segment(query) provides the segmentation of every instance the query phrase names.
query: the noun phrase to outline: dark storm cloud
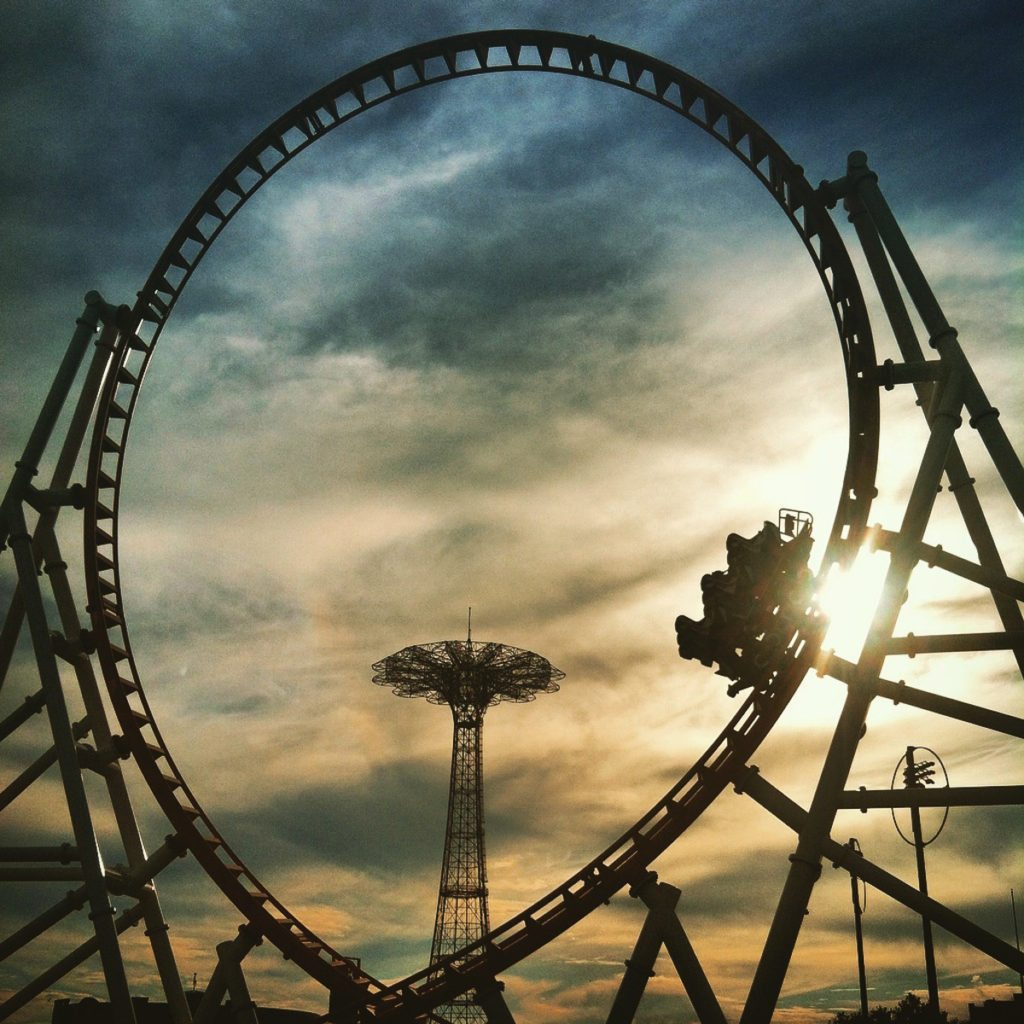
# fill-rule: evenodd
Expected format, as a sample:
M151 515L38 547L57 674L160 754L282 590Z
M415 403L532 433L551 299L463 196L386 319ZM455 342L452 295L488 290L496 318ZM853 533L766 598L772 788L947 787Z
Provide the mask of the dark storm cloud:
M178 576L163 575L159 586L140 595L131 603L133 623L152 640L183 635L197 636L218 636L229 628L247 624L252 630L271 622L286 627L302 620L305 610L279 587L277 580L272 578L254 579L240 565L215 566L217 559L194 552L182 552L184 563ZM240 573L250 577L243 583L227 582L233 576L237 579ZM173 618L168 616L168 608L176 609Z
M49 352L67 335L61 320L39 324L46 295L64 305L68 323L76 314L82 293L98 286L115 302L128 298L140 284L166 239L214 174L261 128L316 87L385 50L417 41L425 23L444 34L452 19L447 5L417 4L415 18L395 4L380 8L329 3L277 6L189 3L169 7L151 3L126 4L110 1L97 4L34 3L4 17L5 58L0 74L4 160L0 173L0 216L5 226L0 295L7 323L6 345L41 328Z
M679 911L689 917L718 922L733 920L766 920L764 912L773 910L785 879L788 867L785 856L780 856L777 850L764 849L759 850L746 847L743 859L720 871L716 871L687 886L684 899Z
M333 580L327 584L334 612L342 620L359 621L386 610L391 627L398 636L404 619L415 633L418 602L427 599L440 608L459 608L467 594L486 596L487 621L503 623L506 629L520 629L539 622L558 621L568 615L595 615L622 595L678 576L678 566L690 555L690 544L622 551L608 550L599 565L585 560L583 537L576 538L571 549L552 550L539 576L529 531L500 523L470 521L396 540L368 555L347 573L343 587ZM580 650L574 668L595 682L620 680L641 653L627 645L614 651ZM671 642L670 622L665 623L665 643Z
M1008 907L1008 895L964 902L946 901L932 892L933 898L973 924L1008 942L1010 938ZM921 929L920 918L913 912L897 904L884 904L876 897L872 909L878 908L878 913L872 915L876 930L876 937L891 941L905 940L909 945L919 941ZM939 945L952 949L964 941L936 925L936 940Z
M623 122L638 102L612 93L607 107L595 99L593 83L534 83L526 90L527 110L540 100L541 120L510 136L495 129L503 116L515 117L522 102L520 84L509 80L458 84L465 90L404 98L338 132L338 149L312 155L305 168L322 184L344 182L355 203L364 191L393 189L369 239L315 238L320 224L311 219L308 257L294 269L294 289L307 288L310 275L324 286L297 316L294 301L278 302L265 293L264 275L286 244L279 235L293 229L294 212L283 206L260 208L263 222L272 211L271 238L260 237L252 221L235 226L248 240L230 247L216 282L189 294L187 309L194 315L233 308L271 334L282 350L308 352L373 349L394 365L458 364L494 372L524 373L565 361L577 347L602 341L623 347L656 342L669 335L664 290L656 282L668 259L669 229L684 217L699 217L705 183L687 184L679 171L662 179L651 172L673 132L640 117ZM478 164L439 183L429 178L459 143L484 149ZM393 140L395 110L416 109L419 120L401 140ZM544 85L563 98L571 114L553 110ZM294 178L280 183L284 195L297 194ZM643 146L644 160L635 160L636 147Z
M504 5L479 6L468 22L443 4L369 6L310 4L258 8L240 4L165 7L103 3L86 9L40 2L7 19L4 82L8 109L2 211L16 222L38 224L72 244L27 248L12 268L26 276L46 258L86 279L89 266L100 273L113 251L86 241L111 216L132 227L129 252L119 238L119 259L156 256L151 242L166 236L206 181L256 130L322 82L391 48L478 25L506 24L511 16ZM918 3L861 5L837 18L834 11L792 2L767 8L731 8L712 20L705 4L685 4L645 25L635 10L627 19L615 5L590 6L588 25L578 26L560 5L526 4L516 12L519 23L579 29L644 47L684 67L690 57L697 71L728 94L733 87L750 112L779 133L790 122L833 120L843 140L852 134L844 112L853 100L869 125L888 125L898 80L897 110L905 113L916 149L931 130L930 150L956 162L951 173L935 177L950 197L993 176L1012 147L1019 120L987 101L990 95L1019 96L1020 65L1012 56L1019 31L1014 4L992 2L982 8ZM701 67L713 41L722 68ZM970 137L973 146L941 147L948 136ZM80 166L90 187L67 175L67 166ZM139 186L146 188L145 203L136 201Z
M531 372L565 359L565 348L586 337L606 334L609 316L616 316L615 340L623 345L649 339L651 315L660 303L637 268L657 265L656 225L621 224L610 205L581 182L576 203L529 201L501 209L499 222L489 216L491 185L485 181L474 194L457 196L446 212L445 232L453 232L460 242L457 249L432 233L395 230L375 256L378 265L365 267L367 279L349 300L319 316L305 333L301 348L319 350L343 346L384 348L391 363L473 364L491 370Z
M938 843L955 851L957 856L978 864L986 864L1007 856L1024 842L1024 820L1017 807L974 808L966 807L955 807L950 810L950 817ZM956 786L955 777L951 784Z
M443 838L443 812L447 797L448 774L443 764L399 759L374 767L367 778L348 785L327 781L271 798L261 808L258 822L249 813L220 812L218 820L240 850L255 850L261 867L282 869L294 864L299 849L307 862L320 861L347 869L374 873L432 871L439 861Z
M1024 72L1018 58L1022 36L1017 4L1003 0L978 5L954 4L937 5L917 0L900 4L810 5L792 0L763 9L755 27L747 18L737 18L734 34L717 27L723 47L734 59L722 61L718 87L756 117L813 176L835 178L843 174L846 151L864 147L895 196L906 204L926 192L928 205L941 204L957 214L990 215L972 206L993 182L1009 184L1009 166L1022 144L1021 96L1024 92ZM943 169L925 180L920 173L922 163ZM739 14L738 4L728 13Z

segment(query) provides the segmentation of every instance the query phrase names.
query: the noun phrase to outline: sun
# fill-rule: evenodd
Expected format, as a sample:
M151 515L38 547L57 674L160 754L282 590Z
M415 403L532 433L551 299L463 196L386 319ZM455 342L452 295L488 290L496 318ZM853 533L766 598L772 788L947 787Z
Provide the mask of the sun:
M833 566L818 595L819 605L829 621L823 647L850 661L858 661L879 602L889 559L884 552L871 551L862 547L849 567Z

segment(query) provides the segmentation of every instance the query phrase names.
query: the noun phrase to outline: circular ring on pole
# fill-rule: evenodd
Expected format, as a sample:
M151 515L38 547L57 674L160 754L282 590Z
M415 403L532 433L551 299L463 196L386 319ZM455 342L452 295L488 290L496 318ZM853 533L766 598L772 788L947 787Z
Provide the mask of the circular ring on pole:
M939 788L949 788L949 776L944 764L938 753L931 748L921 746L911 746L896 764L890 785L890 791L895 790L895 782L900 772L901 766L907 764L909 753L919 751L924 751L933 756L941 769L944 777L944 786ZM943 830L948 819L950 808L948 804L944 808L943 817L934 834L930 839L922 840L922 846L927 846L936 840ZM914 840L906 836L900 827L896 815L894 806L890 810L894 825L901 839L910 846L916 846ZM903 774L906 774L906 767Z
M823 639L824 624L816 617L795 636L778 673L764 692L751 693L702 757L613 844L547 895L459 955L458 973L431 967L389 986L366 974L357 958L340 955L291 913L245 865L202 809L164 743L138 671L125 618L118 550L120 494L126 445L141 385L163 326L204 255L249 198L294 157L335 128L390 99L438 82L490 73L533 71L580 77L622 88L674 111L720 143L762 183L798 233L816 269L833 312L849 397L848 450L842 489L825 553L825 567L849 558L861 543L874 491L879 415L874 348L865 306L853 266L824 202L798 167L765 130L725 97L681 70L635 50L581 35L528 29L476 32L420 44L377 59L317 90L263 130L218 175L177 229L138 296L98 404L88 469L85 540L87 590L98 655L117 718L143 775L162 809L203 868L253 926L299 966L330 989L336 1011L370 1006L375 1018L397 1019L421 1013L481 984L538 949L645 874L651 861L674 841L732 781L777 720L814 661Z

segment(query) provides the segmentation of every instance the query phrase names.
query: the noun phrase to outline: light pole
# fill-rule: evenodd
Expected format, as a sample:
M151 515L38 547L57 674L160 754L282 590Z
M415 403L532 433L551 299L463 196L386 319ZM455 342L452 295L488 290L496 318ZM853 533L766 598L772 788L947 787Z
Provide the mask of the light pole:
M866 975L863 941L862 918L866 905L866 886L864 901L861 900L857 875L851 872L850 878L851 884L851 895L854 913L855 930L858 966L858 974L861 1008L861 1012L866 1021L868 1013L868 1005ZM857 838L851 837L846 845L857 854L862 853Z
M939 756L929 748L909 745L896 767L893 777L893 785L902 763L903 767L902 777L905 789L922 789L934 784L936 762L941 767L948 787L948 776ZM927 898L928 892L924 848L936 839L943 829L948 816L948 806L938 829L928 841L923 838L920 809L915 803L910 805L912 839L908 839L900 828L893 809L893 821L902 839L915 848L919 886L919 891ZM929 998L929 1006L936 1018L940 1009L931 920L927 913L921 913L925 964ZM934 760L916 761L915 756L920 749L933 756Z
M1011 905L1011 911L1013 920L1015 937L1016 950L1020 951L1020 941L1017 918L1015 901L1013 888L1010 889ZM1021 991L1024 995L1024 973L1019 973L1018 975Z

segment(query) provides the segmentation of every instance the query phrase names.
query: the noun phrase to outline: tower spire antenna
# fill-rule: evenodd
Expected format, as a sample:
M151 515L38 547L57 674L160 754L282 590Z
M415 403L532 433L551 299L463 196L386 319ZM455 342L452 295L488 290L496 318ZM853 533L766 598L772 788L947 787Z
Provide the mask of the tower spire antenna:
M470 605L468 608L467 623L467 643L471 643L472 636L471 629L472 608Z

